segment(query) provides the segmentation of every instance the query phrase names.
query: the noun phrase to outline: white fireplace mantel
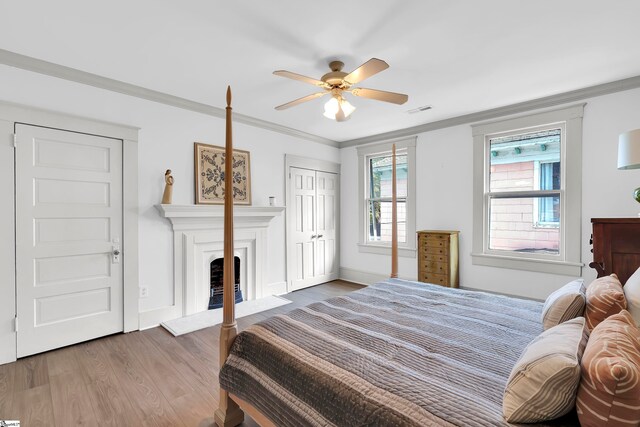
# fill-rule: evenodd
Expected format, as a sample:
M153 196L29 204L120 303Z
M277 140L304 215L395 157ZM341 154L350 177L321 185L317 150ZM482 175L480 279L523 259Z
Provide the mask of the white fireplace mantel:
M177 315L184 316L205 310L208 301L210 261L223 256L224 224L224 209L222 205L181 205L164 204L156 206L162 217L166 218L171 222L174 234L174 304L179 311ZM241 259L240 285L246 299L254 299L283 291L268 286L265 279L268 254L267 230L272 219L283 214L285 207L276 207L234 206L234 254Z
M223 205L184 205L162 204L156 206L162 217L168 218L172 224L174 231L181 230L212 228L216 229L223 228L224 222L224 209ZM255 227L267 227L270 221L276 216L280 216L286 207L256 206L240 206L236 205L234 208L234 228Z

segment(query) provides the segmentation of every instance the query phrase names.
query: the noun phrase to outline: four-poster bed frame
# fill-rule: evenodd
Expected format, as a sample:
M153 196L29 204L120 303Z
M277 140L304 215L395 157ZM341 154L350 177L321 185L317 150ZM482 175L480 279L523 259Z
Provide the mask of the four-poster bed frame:
M223 319L220 334L220 397L214 420L219 427L232 427L242 423L245 413L263 427L339 425L405 425L409 426L442 425L510 426L503 417L503 392L512 370L524 348L542 332L540 318L543 306L540 302L398 279L396 153L395 145L392 149L392 255L390 278L351 293L308 305L254 324L238 335L234 312L233 218L232 181L225 180ZM229 87L227 97L225 170L232 170L232 143L231 92ZM553 424L558 427L579 425L570 413L567 418Z
M232 345L237 334L237 324L235 318L235 304L234 295L235 273L233 262L234 256L233 215L233 184L231 179L225 179L224 208L224 247L223 282L223 322L221 326L219 346L220 356L220 368L225 363ZM216 424L220 427L229 427L236 426L242 423L245 412L263 427L276 427L274 423L262 414L252 405L220 387L219 392L219 405L214 417ZM398 260L397 221L397 210L396 201L397 197L396 176L396 148L394 143L392 150L392 207L391 278L397 278ZM229 85L226 95L225 171L232 171L232 158L233 158L231 90Z

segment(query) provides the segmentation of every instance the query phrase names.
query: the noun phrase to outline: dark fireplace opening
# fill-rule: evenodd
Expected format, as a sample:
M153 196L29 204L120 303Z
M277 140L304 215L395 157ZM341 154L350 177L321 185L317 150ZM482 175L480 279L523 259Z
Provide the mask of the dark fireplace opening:
M224 258L217 258L210 263L210 297L208 309L213 309L223 307L223 268ZM235 285L234 284L235 297L235 302L238 303L244 301L240 287L240 258L234 255Z

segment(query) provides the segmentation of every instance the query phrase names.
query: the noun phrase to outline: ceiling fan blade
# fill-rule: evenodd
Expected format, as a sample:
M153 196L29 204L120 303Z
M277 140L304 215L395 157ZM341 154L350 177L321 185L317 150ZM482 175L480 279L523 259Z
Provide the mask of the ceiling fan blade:
M345 75L344 80L353 85L358 83L390 67L385 61L375 58L373 58L366 62L346 76Z
M274 76L275 75L300 81L324 88L328 88L331 86L326 83L322 81L295 73L284 70L278 70L273 72Z
M405 103L408 99L408 95L404 94L364 88L352 88L349 92L356 96L392 103L400 105Z
M277 110L283 110L300 104L317 98L321 97L330 93L331 92L318 92L320 93L315 93L295 100L276 107L274 108Z

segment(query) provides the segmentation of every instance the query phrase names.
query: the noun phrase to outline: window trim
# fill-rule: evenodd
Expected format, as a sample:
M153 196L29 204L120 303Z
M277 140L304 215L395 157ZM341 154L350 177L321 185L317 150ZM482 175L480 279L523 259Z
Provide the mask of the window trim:
M416 170L415 165L417 136L406 138L402 138L381 143L371 144L356 147L358 158L358 173L359 189L358 193L359 215L359 225L358 248L360 253L391 254L391 243L368 241L367 219L368 211L366 204L368 179L368 173L366 162L368 157L375 155L390 154L392 148L392 144L396 143L396 150L400 152L406 152L407 158L407 185L406 208L406 231L407 241L404 243L398 242L398 252L401 257L416 257L416 240L415 236L416 228L415 219L416 193L415 182Z
M387 203L392 202L392 197L371 197L371 175L370 162L372 158L386 157L391 156L390 152L385 152L381 153L375 153L364 155L365 167L365 192L364 207L366 211L364 215L365 225L365 239L368 244L377 245L376 241L369 240L369 231L371 227L370 220L371 217L369 213L370 205L372 202ZM408 156L406 148L396 148L396 156ZM404 202L406 208L407 199L407 195L403 196L397 196L396 203ZM398 245L404 247L405 247L407 242L402 242L398 237ZM405 235L405 239L409 239L409 235ZM406 226L406 213L405 215L405 228ZM407 173L407 181L409 179ZM381 244L387 245L385 242Z
M533 133L556 129L560 129L560 163L564 165L566 158L566 131L564 122L558 122L522 129L513 129L496 133L484 135L485 154L484 173L485 186L483 190L484 203L483 207L486 219L490 211L489 206L491 199L510 198L532 198L536 202L536 197L553 196L560 196L560 209L561 215L559 227L560 235L559 250L558 254L528 253L490 248L490 229L488 220L483 221L483 253L489 255L506 256L518 259L525 259L559 261L564 261L564 240L562 236L565 208L564 186L566 182L565 178L566 170L561 167L561 179L560 190L542 190L538 189L526 190L498 191L491 192L491 176L489 172L491 165L491 139L498 137L517 135L525 133ZM537 203L535 203L533 216L536 216Z
M581 260L582 135L582 120L585 104L581 103L563 108L514 118L472 125L474 166L473 205L473 239L472 264L479 265L575 276L580 276L583 264ZM487 190L489 175L486 173L490 154L487 149L487 139L501 133L526 132L563 124L563 139L561 147L562 177L561 192L560 255L551 257L503 251L488 251L488 205L489 199Z

